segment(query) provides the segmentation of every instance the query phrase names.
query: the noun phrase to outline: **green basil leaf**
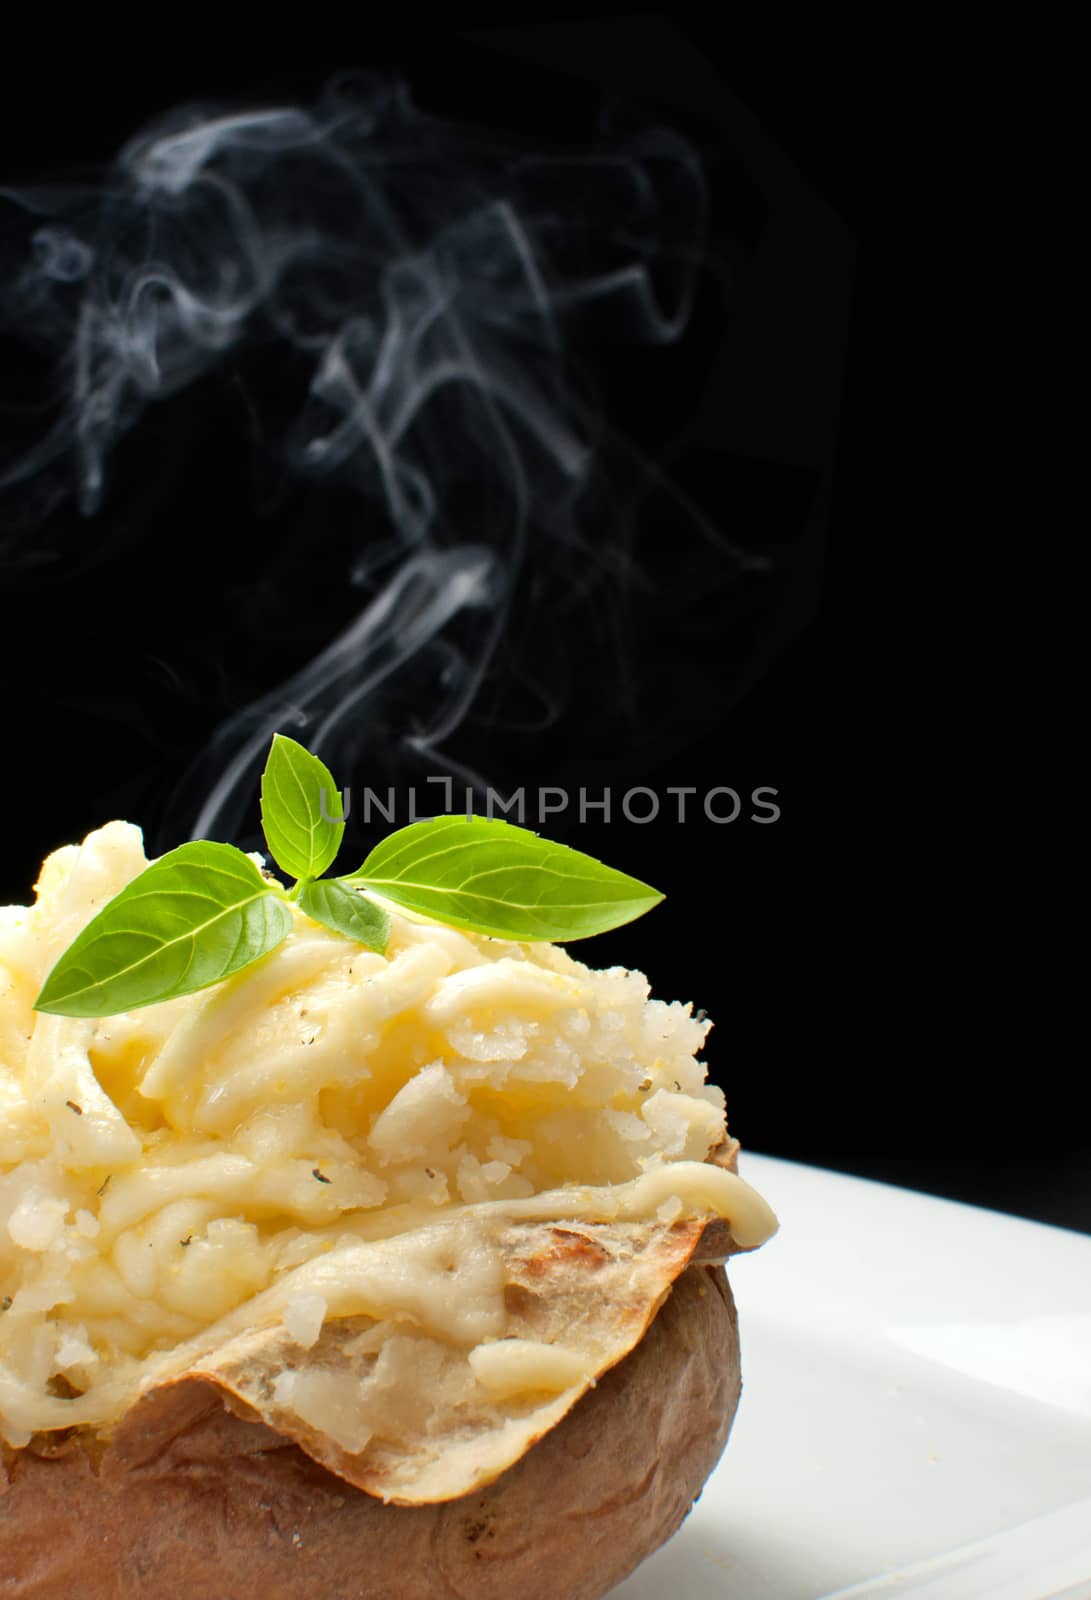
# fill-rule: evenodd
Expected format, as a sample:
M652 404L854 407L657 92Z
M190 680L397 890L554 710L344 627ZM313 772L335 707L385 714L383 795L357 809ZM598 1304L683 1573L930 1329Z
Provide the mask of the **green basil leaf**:
M383 839L349 880L364 884L396 903L450 925L485 934L525 941L572 940L615 928L645 913L663 898L658 891L575 850L498 819L446 815L412 824Z
M291 927L291 912L281 893L272 889L252 860L231 845L200 841L184 844L149 865L87 925L54 965L34 1005L37 1010L66 1016L102 1017L198 991L234 974L277 946Z
M327 818L341 817L341 797L325 764L290 737L275 734L261 781L261 810L263 830L272 856L281 868L296 880L319 877L335 859L344 833L344 820L332 821Z
M388 914L356 890L337 880L322 880L305 883L299 895L299 903L304 912L315 921L379 953L385 953L390 933L390 923Z

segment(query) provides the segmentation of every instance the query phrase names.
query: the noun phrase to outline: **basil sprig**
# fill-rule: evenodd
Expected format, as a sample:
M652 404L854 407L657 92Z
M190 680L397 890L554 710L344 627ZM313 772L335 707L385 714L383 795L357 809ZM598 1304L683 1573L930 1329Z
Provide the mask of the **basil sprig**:
M261 783L262 824L270 855L295 882L288 888L260 870L252 858L230 845L202 840L179 846L148 866L98 913L55 963L34 1005L38 1011L77 1017L101 1017L182 996L215 985L270 953L291 931L293 900L308 918L372 950L385 953L390 933L389 916L367 891L442 923L477 933L522 941L578 939L622 925L649 910L663 898L656 890L581 853L501 820L444 816L411 824L380 842L357 871L339 878L321 877L337 856L344 830L339 794L325 765L293 739L275 735Z

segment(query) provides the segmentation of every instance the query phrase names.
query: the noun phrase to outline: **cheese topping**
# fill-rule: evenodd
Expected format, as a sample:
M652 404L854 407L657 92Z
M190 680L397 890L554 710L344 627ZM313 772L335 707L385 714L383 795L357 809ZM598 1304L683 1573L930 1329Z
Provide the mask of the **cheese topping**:
M580 1357L558 1346L505 1337L504 1273L486 1219L615 1221L723 1216L740 1246L759 1244L776 1226L767 1204L737 1176L703 1163L725 1132L724 1099L696 1058L708 1028L685 1006L652 1000L640 973L590 970L556 946L476 938L391 909L392 940L382 957L316 925L293 905L293 931L273 954L214 989L94 1022L37 1014L32 1003L52 964L91 917L146 865L139 830L116 821L46 859L33 907L0 909L0 1437L19 1448L39 1429L112 1424L157 1375L242 1329L280 1323L304 1357L329 1319L366 1314L468 1350L473 1379L489 1394L562 1389L587 1378ZM322 1410L321 1373L286 1372L297 1409Z

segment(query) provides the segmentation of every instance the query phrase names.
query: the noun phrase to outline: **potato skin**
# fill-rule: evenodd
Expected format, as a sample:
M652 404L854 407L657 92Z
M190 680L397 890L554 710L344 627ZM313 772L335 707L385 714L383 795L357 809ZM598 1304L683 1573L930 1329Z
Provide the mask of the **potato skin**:
M78 1437L48 1456L30 1449L9 1454L0 1486L0 1595L15 1600L149 1600L208 1600L466 1600L598 1600L677 1530L723 1450L740 1394L738 1333L734 1305L722 1266L688 1267L635 1350L583 1397L565 1419L487 1489L439 1505L390 1507L343 1482L264 1425L232 1415L211 1385L165 1446L149 1457L104 1455L96 1467Z

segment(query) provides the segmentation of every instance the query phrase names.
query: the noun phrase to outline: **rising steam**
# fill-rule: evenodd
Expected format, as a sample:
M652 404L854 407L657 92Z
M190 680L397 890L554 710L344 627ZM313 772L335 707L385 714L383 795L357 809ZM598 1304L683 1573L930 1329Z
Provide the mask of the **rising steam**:
M251 351L276 366L276 404L253 384L249 399L264 441L303 478L329 479L359 496L359 536L352 570L333 579L360 588L358 616L305 668L226 721L180 792L175 821L197 836L237 835L271 731L294 731L346 776L360 760L389 778L402 756L429 760L432 771L461 771L455 736L506 639L514 671L524 670L512 645L516 599L537 617L569 614L582 596L615 588L635 572L619 482L630 484L639 467L600 419L572 362L573 337L591 316L619 341L670 342L686 327L701 257L704 199L700 165L686 142L665 130L602 137L590 153L543 153L423 115L399 85L359 78L335 82L314 110L175 111L132 139L104 179L88 185L1 192L0 322L48 364L56 383L27 440L0 464L0 555L9 566L34 561L39 524L67 496L92 520L108 505L114 449L149 407ZM708 528L721 563L748 563Z

